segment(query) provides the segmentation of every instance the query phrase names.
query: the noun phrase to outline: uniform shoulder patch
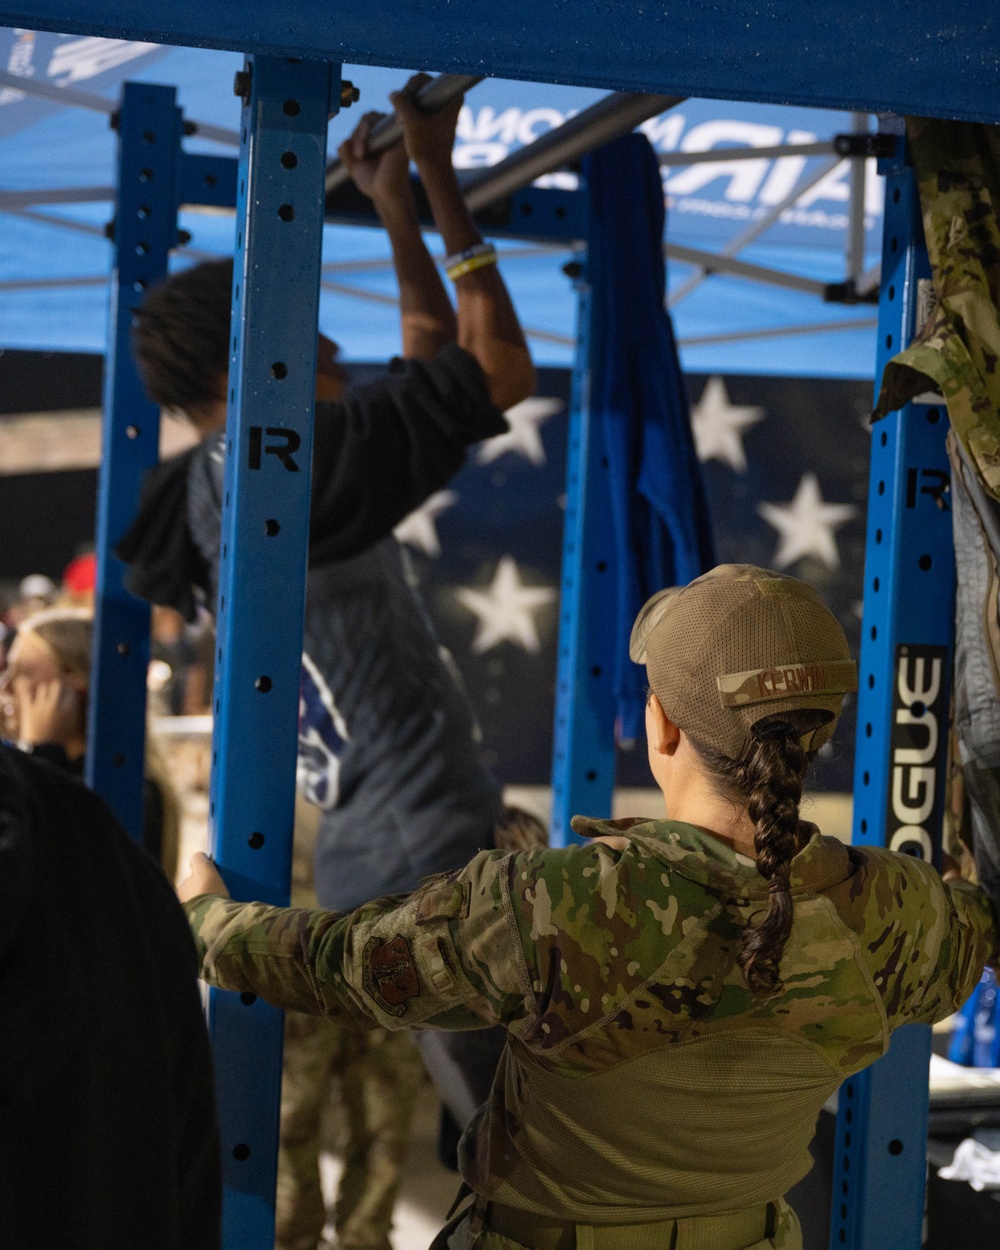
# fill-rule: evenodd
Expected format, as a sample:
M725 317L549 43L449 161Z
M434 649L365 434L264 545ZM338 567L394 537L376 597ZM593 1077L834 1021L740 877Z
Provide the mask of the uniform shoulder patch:
M398 1017L405 1014L409 999L419 996L421 988L420 978L410 942L400 933L389 940L373 937L366 944L362 953L364 991L387 1013Z

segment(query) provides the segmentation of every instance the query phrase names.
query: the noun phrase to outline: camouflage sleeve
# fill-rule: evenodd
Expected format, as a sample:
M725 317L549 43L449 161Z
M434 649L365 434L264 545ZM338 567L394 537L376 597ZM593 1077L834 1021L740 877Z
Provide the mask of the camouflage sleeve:
M393 1028L475 1029L510 1020L523 1012L527 992L521 972L522 962L512 950L512 932L500 892L506 854L484 851L459 873L431 879L412 895L379 899L345 915L319 910L280 908L205 895L189 901L185 907L196 942L203 978L222 989L252 992L281 1008L334 1017L365 1028L375 1024Z
M874 417L881 417L928 389L928 377L945 398L950 422L993 498L1000 498L1000 372L997 368L998 318L995 293L1000 275L1000 224L997 213L997 170L1000 166L1000 135L996 126L913 117L906 119L909 142L918 180L924 231L933 273L934 299L927 318L911 345L887 364Z
M882 993L890 1027L912 1022L932 1024L955 1012L973 991L987 964L995 964L1000 956L1000 937L988 898L980 888L965 882L944 883L932 866L909 858L906 864L907 875L917 875L917 889L903 898L903 916L899 936L907 935L902 946L890 940L884 946L885 964L874 980ZM896 959L896 952L905 948L906 956Z
M530 1048L549 1054L598 1022L657 971L670 986L654 985L648 998L638 997L636 1011L669 1016L676 1025L701 1006L696 1000L711 957L711 946L703 942L704 922L713 920L719 911L706 906L703 886L666 870L657 848L632 833L623 849L595 842L565 848L534 850L513 857L504 883L531 993L530 1005L513 1031ZM571 1066L577 1071L607 1064L607 1055L594 1043L572 1049ZM620 1013L618 1031L622 1046L633 1027L631 1012ZM592 831L584 822L574 822L574 829Z

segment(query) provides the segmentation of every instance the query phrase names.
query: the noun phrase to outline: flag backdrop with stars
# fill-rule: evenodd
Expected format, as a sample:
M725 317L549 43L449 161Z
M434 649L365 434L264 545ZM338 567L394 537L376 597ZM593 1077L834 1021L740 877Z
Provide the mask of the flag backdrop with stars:
M568 370L541 369L537 396L511 411L511 432L474 449L463 471L396 530L409 551L424 598L442 640L457 662L478 715L489 764L505 784L545 785L550 779L559 590L570 377ZM705 476L719 561L775 567L810 582L841 621L856 657L860 641L871 383L842 380L688 374L695 441ZM833 743L818 763L811 780L814 790L843 791L851 789L854 741L854 701L849 703ZM624 785L649 785L643 742L619 752L618 783ZM358 382L372 374L355 366Z
M465 469L398 527L440 636L457 661L479 719L490 764L504 783L547 784L550 776L570 372L542 368L536 397L511 410L511 431L472 450ZM871 381L686 374L696 446L703 467L719 560L779 567L812 583L839 618L857 657L860 635ZM90 469L3 478L5 524L0 545L0 582L40 571L57 578L70 557L92 540L96 472ZM18 353L6 353L0 407L52 409L100 401L100 357L44 356L18 383ZM810 775L813 788L843 791L851 788L855 707L849 703L829 754ZM628 785L649 784L643 743L619 756L619 782ZM352 379L361 384L384 371L382 366L351 365Z

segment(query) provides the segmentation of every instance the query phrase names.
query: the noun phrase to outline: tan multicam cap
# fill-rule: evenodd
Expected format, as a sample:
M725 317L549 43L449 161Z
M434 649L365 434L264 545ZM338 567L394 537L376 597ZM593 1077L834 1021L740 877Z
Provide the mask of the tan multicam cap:
M761 719L794 709L819 709L829 712L829 720L802 738L807 750L816 750L832 737L846 692L857 690L857 671L840 624L811 588L797 579L750 565L720 565L683 587L670 587L653 596L640 611L632 630L629 649L632 660L646 665L649 684L670 719L700 742L735 760L750 746L752 725Z

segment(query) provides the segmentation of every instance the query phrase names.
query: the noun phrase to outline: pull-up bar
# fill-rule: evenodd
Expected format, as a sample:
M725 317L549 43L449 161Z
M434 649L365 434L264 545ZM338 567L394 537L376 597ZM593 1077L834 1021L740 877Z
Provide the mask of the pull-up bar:
M680 104L684 98L648 93L615 92L609 95L492 167L479 171L464 181L463 190L467 205L473 213L482 210L545 175L579 158L587 152L629 132L642 122Z
M462 179L462 191L467 205L474 214L479 214L529 187L535 180L570 164L588 152L631 131L642 122L681 103L683 98L650 93L617 92L610 94L495 165L467 173ZM339 161L329 165L326 181L328 217L351 219L365 216L357 201L335 194L348 180L347 172ZM426 86L418 96L425 108L428 95L438 100L437 108L479 80L442 75ZM395 119L386 118L375 130L379 151L392 144L399 132Z
M684 98L648 93L616 92L609 95L494 166L476 172L463 180L463 192L470 211L478 212L607 142L629 132L642 122L681 103ZM482 80L471 76L440 75L417 92L415 99L426 112L435 112ZM383 151L401 139L402 131L395 117L386 117L376 125L369 140L368 151L372 154ZM346 182L350 175L339 160L329 164L325 184L327 194Z

